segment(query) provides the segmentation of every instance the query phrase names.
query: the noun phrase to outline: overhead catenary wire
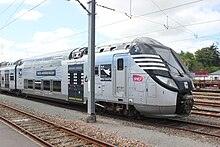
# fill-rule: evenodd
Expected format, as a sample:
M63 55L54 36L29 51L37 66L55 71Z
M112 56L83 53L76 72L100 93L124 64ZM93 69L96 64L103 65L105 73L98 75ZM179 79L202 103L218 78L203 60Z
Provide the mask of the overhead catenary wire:
M99 7L113 11L123 14L124 14L131 19L131 14L130 16L126 13L128 12L122 12L124 11L117 10L113 8L108 7L97 3L96 5Z
M7 11L17 0L14 0L7 8L3 10L0 14L1 15Z
M36 48L41 46L45 46L43 45L48 44L59 41L60 40L72 37L86 33L88 32L86 31L81 31L81 32L66 36L64 36L64 37L53 40L50 41L42 45L33 46L28 49L31 49ZM148 32L141 33L139 34L131 35L123 37L123 38L127 38L137 36L144 35L148 34L162 32L167 30L165 29L161 29L159 30ZM218 20L204 21L206 22L200 22L192 24L184 25L183 26L188 27L186 26L191 26L200 25L208 23L220 22L220 19L216 19ZM183 31L177 28L181 28L182 26L176 26L178 27L170 27L170 30L174 29L176 30ZM120 38L116 38L116 40L118 39L122 39ZM162 25L164 24L159 24ZM97 28L99 28L98 26ZM200 38L199 36L198 38Z
M197 0L195 1L194 1L186 3L179 5L175 5L177 6L169 7L164 9L160 9L164 11L165 11L181 7L189 5L203 1L204 0ZM43 1L28 11L20 16L16 18L12 21L0 28L0 30L1 30L9 25L21 17L26 14L30 11L34 9L40 5L47 1L48 0L45 0ZM151 12L143 14L133 17L132 18L134 19L140 17L142 17L148 15L154 14L159 12L161 11L153 11L155 12ZM99 26L99 28L108 26L112 25L126 21L130 20L129 19L125 19L123 20L111 23L101 26Z
M170 10L185 6L197 3L202 1L204 0L198 0L194 1L186 3L183 4L170 7L155 11L147 13L141 14L142 15L132 16L132 19L136 19L144 16L155 14L161 12L161 10L164 11ZM101 26L99 26L99 28L109 26L120 23L131 20L129 19L125 19L111 23ZM121 13L120 11L117 12L120 12ZM122 14L123 13L124 13L123 11Z
M212 23L220 21L220 19L215 19L217 20L212 20L208 21L200 22L192 24L188 24L175 27L170 27L170 30L173 29L181 31L184 31L177 28L192 26L199 25L200 25L208 23ZM29 49L38 47L40 46L44 46L42 45L51 43L67 38L73 37L87 32L88 31L84 31L71 35L65 36L61 38L56 39L49 42L45 43L44 44L30 47L31 48ZM148 22L156 23L160 25L164 25L164 24L152 21L153 20L148 20L142 17L145 15L148 15L160 12L161 11L155 11L153 12L148 13L144 14L140 14L142 15L132 17L132 19L139 18L143 19L141 20L150 21ZM161 10L168 10L173 9L184 6L196 3L203 1L204 0L199 0L195 1L183 4L176 6L171 7L164 9ZM137 36L147 34L155 33L159 32L166 31L166 29L162 29L154 31L150 32L147 32L139 34L128 36L126 38L134 36ZM120 23L131 19L126 19L124 20L123 20L115 22L100 26L96 27L97 29L113 25L119 23ZM125 13L123 12L122 12L123 14ZM185 33L187 33L186 31Z
M48 0L45 0L41 2L30 9L21 15L17 17L13 20L1 27L0 30L2 30L3 29L17 20L28 13L32 10L36 8L46 2Z
M168 21L168 19L170 19L179 25L183 27L190 32L191 32L197 39L198 35L194 33L194 32L187 28L177 21L171 17L169 16L162 10L161 9L158 5L154 0L151 0L158 9L167 17L167 24L163 26L167 27L165 28L168 29L169 28Z
M10 16L7 20L3 25L3 26L7 24L8 22L12 17L18 10L24 3L26 0L23 0L20 4Z
M119 40L123 38L129 38L133 37L138 36L149 34L155 33L162 32L166 31L168 29L163 28L165 29L160 29L155 31L147 32L145 32L137 34L132 35L124 36L123 37L114 39L115 40ZM192 24L184 25L182 25L186 27L188 26L192 26L205 24L209 23L220 22L220 19L215 20L209 21L196 23ZM176 27L170 27L170 30L174 29L176 30L183 31L181 30L177 29L182 27L183 26L178 26ZM192 39L196 39L205 38L204 36L200 36L200 37L198 36L197 38L193 37ZM104 41L102 42L98 42L101 43L106 42ZM177 42L179 41L181 40L177 40ZM208 37L207 35L206 38ZM174 42L176 41L171 41ZM189 40L188 38L187 40ZM184 41L183 39L182 41ZM211 38L211 35L210 36Z
M160 23L150 20L145 19L143 16L145 16L161 12L160 10L157 11L155 11L139 15L135 16L132 16L132 19L140 18L140 19L157 24L162 25L164 24ZM34 46L30 47L30 49L33 48L40 47L38 46L43 46L44 44L48 44L54 42L67 38L68 38L82 34L87 32L88 31L83 31L72 35L68 35L54 40L48 42L41 45ZM195 1L194 1L178 5L162 9L161 10L165 11L178 8L181 7L193 4L203 1L204 0L197 0ZM126 19L122 20L115 22L100 26L96 27L97 29L113 25L119 23L130 20L131 19ZM218 21L220 21L220 20L212 20L212 21L197 23L199 24L206 23L210 23ZM152 33L162 31L166 31L164 30L158 30L154 31L149 33ZM182 25L182 27L185 26L186 28L186 26L197 25L195 24L192 24L188 25ZM126 13L118 10L117 10L120 13L124 13L122 14ZM174 27L175 29L180 28L182 28L180 27ZM144 33L144 34L148 34L149 32L148 33ZM134 35L137 36L139 35Z
M90 14L89 10L78 0L74 0L77 1L84 10L87 11L88 14Z
M219 32L213 35L199 36L197 37L199 38L189 38L176 40L170 41L166 43L172 43L184 41L188 40L192 40L199 39L208 38L213 37L211 38L215 37L219 37L214 39L219 39L220 37L220 32Z
M171 26L168 26L168 20L169 16L156 4L153 0L151 0L161 12L163 12L164 15L167 16L167 25L157 22L150 20L148 20L142 17L136 16L133 17L135 18L141 19L152 23L153 23L165 26L166 30L167 29ZM124 14L130 18L131 20L131 0L130 1L130 16L128 16L126 12L123 12L119 10L114 9L116 8L111 8L103 5L97 4L96 5L103 8L113 11ZM181 24L174 19L173 18L169 18L178 24L183 27L190 32L189 33L190 34L191 34L197 38L198 36L198 35L192 32L192 31ZM199 2L204 0L200 0L198 1L191 2L188 4L191 4L195 2ZM183 30L177 29L177 30L188 33L187 32ZM174 29L176 29L176 27L171 27ZM182 3L181 7L183 5ZM128 19L124 20L127 21L127 20ZM104 26L100 26L103 27L104 27ZM151 12L150 14L152 14ZM121 20L120 22L122 22ZM112 23L111 25L113 25ZM106 26L108 25L104 25Z

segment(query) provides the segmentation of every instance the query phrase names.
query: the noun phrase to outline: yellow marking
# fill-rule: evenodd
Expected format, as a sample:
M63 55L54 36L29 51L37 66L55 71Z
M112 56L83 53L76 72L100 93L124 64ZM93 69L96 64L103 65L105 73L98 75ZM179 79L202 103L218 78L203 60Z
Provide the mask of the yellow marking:
M73 100L82 101L82 98L69 97L69 100Z

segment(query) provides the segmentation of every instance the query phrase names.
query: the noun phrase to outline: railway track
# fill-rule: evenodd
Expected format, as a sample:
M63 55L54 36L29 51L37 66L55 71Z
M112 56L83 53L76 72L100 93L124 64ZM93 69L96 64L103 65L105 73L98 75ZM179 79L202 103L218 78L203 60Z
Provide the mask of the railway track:
M220 103L210 102L198 101L195 101L194 104L195 105L199 106L197 105L204 106L217 107L219 107L220 109Z
M193 92L194 98L194 104L195 108L193 108L192 113L193 114L206 116L220 118L220 93L203 92Z
M53 123L46 120L25 112L11 107L4 104L0 103L0 118L12 126L20 130L30 137L37 141L40 144L44 146L54 147L55 146L108 146L115 146L97 139L92 138L88 136L62 126Z
M200 123L198 122L188 121L176 119L168 119L170 120L165 120L160 122L161 124L171 128L187 131L192 132L198 134L206 135L215 137L220 138L220 126L213 125Z
M220 111L212 110L198 109L193 109L191 113L192 114L200 115L205 116L215 117L220 118Z

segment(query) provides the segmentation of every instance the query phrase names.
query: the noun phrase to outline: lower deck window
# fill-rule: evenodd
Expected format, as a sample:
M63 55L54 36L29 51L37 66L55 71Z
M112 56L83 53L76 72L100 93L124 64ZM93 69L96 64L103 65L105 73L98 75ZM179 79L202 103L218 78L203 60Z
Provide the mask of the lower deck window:
M53 91L56 92L61 92L61 81L53 81Z
M43 83L43 90L50 91L50 81L48 80L44 80Z
M41 81L40 80L36 80L35 83L35 89L40 90L41 90Z
M2 77L2 84L4 84L4 77Z
M12 76L14 75L10 76L10 81L14 81L14 76Z
M28 87L29 89L33 89L33 80L28 80Z
M28 87L28 80L26 79L24 79L24 89L27 89Z

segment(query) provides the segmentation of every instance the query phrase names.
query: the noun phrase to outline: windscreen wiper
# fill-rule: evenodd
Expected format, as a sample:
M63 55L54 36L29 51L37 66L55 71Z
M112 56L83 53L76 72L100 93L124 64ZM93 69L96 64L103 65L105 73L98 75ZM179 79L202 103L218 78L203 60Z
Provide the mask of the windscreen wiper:
M183 75L179 70L179 69L172 65L168 62L164 60L166 64L170 65L172 67L177 70L178 74L182 77L185 77Z

